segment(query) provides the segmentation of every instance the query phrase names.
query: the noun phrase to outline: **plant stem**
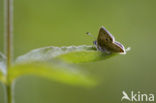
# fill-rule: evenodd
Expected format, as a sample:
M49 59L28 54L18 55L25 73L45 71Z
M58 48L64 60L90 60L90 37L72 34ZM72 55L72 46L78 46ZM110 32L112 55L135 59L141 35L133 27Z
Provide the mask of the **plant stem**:
M11 85L8 85L7 88L7 97L8 101L7 99L8 103L12 103L13 102L12 99L12 94Z
M13 50L12 45L12 40L13 32L12 34L13 28L13 22L12 24L13 18L13 5L12 7L13 3L12 4L13 0L5 0L5 51L7 59L7 69L11 66L12 56L12 48Z
M13 30L13 0L4 0L5 5L4 6L5 20L4 24L5 23L4 31L6 32L4 33L5 39L5 52L7 60L6 60L7 73L9 69L11 65L12 61L12 56L13 58L12 53L13 46L12 44L12 40L13 32L12 34ZM7 74L7 78L6 76L8 84L7 89L7 93L8 101L7 99L8 103L12 103L12 97L11 93L12 95L11 91L12 92L11 88L11 84L9 84L9 77L8 72Z

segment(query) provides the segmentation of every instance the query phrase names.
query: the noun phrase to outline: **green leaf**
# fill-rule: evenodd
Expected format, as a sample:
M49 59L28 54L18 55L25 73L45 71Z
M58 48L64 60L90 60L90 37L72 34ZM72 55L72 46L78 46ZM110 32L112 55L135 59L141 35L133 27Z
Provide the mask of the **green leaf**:
M5 79L6 71L6 58L0 51L0 82L1 80L4 84L6 81L6 77Z
M65 61L69 63L79 63L92 62L106 59L116 54L111 54L103 53L99 51L74 51L72 52L68 52L70 53L63 54L57 57L57 58Z
M96 83L94 79L93 79L83 71L80 69L75 69L75 67L70 67L69 64L64 65L64 62L69 63L81 63L97 61L106 59L109 57L113 56L115 54L110 54L103 52L97 51L97 49L96 48L92 46L82 45L83 46L78 46L58 47L53 47L55 46L49 47L41 48L33 50L24 55L17 58L15 64L17 64L13 68L9 70L10 79L10 83L12 83L17 77L28 74L41 76L42 77L48 78L51 80L55 80L64 83L75 85L91 86L96 85ZM35 65L34 63L35 61ZM62 64L63 62L63 66Z
M97 51L95 47L91 46L84 45L80 46L75 46L61 47L57 47L51 46L53 47L48 47L36 49L24 55L17 58L16 63L26 62L39 61L37 60L42 61L40 60L45 61L49 61L53 59L58 59L63 60L67 62L74 63L79 63L90 62L94 61L103 60L114 55L115 54L108 54L104 52Z
M56 62L54 65L54 63L52 64L40 62L33 62L35 63L25 64L20 64L16 65L9 69L9 83L11 83L17 78L24 75L33 75L43 77L48 79L52 81L55 81L72 85L78 86L91 87L96 85L96 81L87 73L85 73L74 67L63 63L64 62L59 62L59 64L58 66Z

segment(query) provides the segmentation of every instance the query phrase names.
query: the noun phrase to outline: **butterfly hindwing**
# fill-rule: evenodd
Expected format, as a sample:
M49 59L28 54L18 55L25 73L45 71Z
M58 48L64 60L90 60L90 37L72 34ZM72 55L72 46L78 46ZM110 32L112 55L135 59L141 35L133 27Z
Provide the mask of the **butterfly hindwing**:
M120 43L116 41L112 44L112 46L111 47L113 52L125 52L124 46Z

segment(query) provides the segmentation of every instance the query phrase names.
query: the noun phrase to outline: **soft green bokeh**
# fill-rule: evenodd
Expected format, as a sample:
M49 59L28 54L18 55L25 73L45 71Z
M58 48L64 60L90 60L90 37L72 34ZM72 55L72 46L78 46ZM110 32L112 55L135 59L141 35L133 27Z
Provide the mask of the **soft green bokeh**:
M15 97L16 103L121 103L122 91L125 90L126 92L135 91L135 92L140 91L143 93L156 93L156 85L155 81L156 75L156 64L155 66L156 57L155 53L156 49L155 43L156 39L156 29L155 31L156 23L156 0L59 0L14 0L14 52L16 57L25 53L33 49L46 46L60 46L92 44L93 39L85 35L85 32L90 32L96 36L98 35L98 30L102 25L106 27L116 38L116 39L122 43L126 46L130 46L132 49L127 55L123 56L116 56L112 58L99 62L82 64L82 66L92 73L103 82L98 87L91 89L87 89L70 86L55 82L51 83L50 81L40 78L35 77L25 76L17 80L15 87ZM2 0L0 0L0 51L3 47L3 38L2 34L3 30L2 24L3 20L2 13Z
M69 64L67 69L66 65L60 63L59 66L56 62L56 64L51 64L38 62L36 63L26 64L22 64L14 66L13 68L9 69L8 73L9 75L9 84L11 84L15 82L17 78L20 78L22 76L27 75L31 76L30 75L41 77L48 79L52 81L56 81L62 83L69 84L74 86L91 87L95 86L97 84L95 80L90 76L78 70L73 67L70 67Z

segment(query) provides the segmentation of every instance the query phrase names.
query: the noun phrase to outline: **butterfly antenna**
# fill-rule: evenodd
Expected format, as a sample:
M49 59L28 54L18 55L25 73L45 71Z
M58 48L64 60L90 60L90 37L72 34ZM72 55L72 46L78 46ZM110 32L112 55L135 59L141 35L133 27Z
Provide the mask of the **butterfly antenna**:
M86 32L86 34L90 36L94 39L96 40L96 37L89 32Z

